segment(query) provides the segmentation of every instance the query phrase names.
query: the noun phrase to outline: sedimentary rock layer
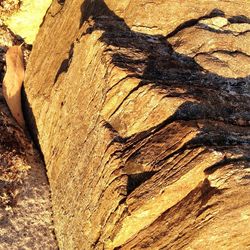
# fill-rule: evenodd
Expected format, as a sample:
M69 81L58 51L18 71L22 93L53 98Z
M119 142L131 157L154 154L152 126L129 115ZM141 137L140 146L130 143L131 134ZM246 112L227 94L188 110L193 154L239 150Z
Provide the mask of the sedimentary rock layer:
M33 136L43 152L51 186L56 232L60 249L238 249L249 247L249 204L250 199L249 180L250 109L249 68L249 19L250 13L248 1L131 1L74 0L58 2L54 1L46 16L34 46L29 62L25 81L26 103L26 115Z

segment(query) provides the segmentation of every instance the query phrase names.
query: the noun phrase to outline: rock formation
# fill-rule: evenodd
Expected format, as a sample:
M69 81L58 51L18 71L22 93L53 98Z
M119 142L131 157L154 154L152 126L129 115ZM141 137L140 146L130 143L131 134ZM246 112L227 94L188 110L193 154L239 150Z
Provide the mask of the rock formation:
M249 65L250 9L248 0L221 1L213 0L196 1L128 0L121 1L107 0L74 0L70 1L54 1L47 13L36 40L28 63L25 81L25 114L32 135L43 154L51 187L56 236L61 250L84 249L249 249L250 215L249 163L250 135L250 70Z
M5 55L6 61L6 66L7 70L6 70L2 85L3 87L3 95L7 104L12 115L20 126L25 129L25 123L23 115L22 108L21 97L22 85L24 78L24 71L25 73L24 64L24 59L22 49L22 45L18 46L13 46L9 48Z

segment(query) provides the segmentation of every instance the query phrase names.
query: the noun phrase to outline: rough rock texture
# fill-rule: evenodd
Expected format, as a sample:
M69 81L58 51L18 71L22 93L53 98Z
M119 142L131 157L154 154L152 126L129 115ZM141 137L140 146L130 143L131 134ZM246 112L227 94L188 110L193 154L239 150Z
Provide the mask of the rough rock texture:
M26 116L35 139L43 152L51 187L55 226L60 249L248 249L250 245L249 235L250 227L249 151L250 147L250 81L249 56L250 12L248 0L220 1L215 0L201 1L126 0L122 1L106 0L74 0L70 1L54 1L45 18L30 57L25 83L26 101Z
M51 205L50 198L50 192L47 177L45 171L44 165L39 154L34 148L31 142L27 137L23 130L19 127L11 116L2 94L2 76L4 73L4 68L5 62L4 57L4 53L7 47L18 41L18 38L5 27L0 27L0 71L1 75L0 96L0 190L0 250L43 249L57 249L57 244L53 230ZM26 55L29 53L26 49Z
M17 11L18 11L21 5L22 1L20 0L1 0L0 3L0 21L1 23L4 19L5 20Z

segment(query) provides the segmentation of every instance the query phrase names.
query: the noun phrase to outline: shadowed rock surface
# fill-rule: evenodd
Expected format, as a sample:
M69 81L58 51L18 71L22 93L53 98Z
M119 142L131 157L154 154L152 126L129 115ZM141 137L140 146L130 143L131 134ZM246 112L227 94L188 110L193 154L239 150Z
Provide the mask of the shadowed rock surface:
M34 45L28 65L25 83L26 101L26 116L35 140L43 152L51 187L55 226L60 249L246 249L250 247L249 235L250 229L250 191L249 186L250 112L249 25L250 11L248 1L151 1L145 0L131 1L74 0L70 1L54 1L49 9Z

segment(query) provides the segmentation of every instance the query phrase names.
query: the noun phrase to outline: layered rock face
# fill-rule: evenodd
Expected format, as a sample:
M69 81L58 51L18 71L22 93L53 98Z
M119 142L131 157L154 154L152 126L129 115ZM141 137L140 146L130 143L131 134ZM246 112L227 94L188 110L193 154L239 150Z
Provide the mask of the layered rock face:
M55 226L60 249L245 249L249 247L250 215L249 162L250 126L250 70L249 65L250 11L248 1L151 1L73 0L69 1L54 1L47 14L34 45L28 65L25 82L26 102L26 117L34 138L43 152L51 187Z

